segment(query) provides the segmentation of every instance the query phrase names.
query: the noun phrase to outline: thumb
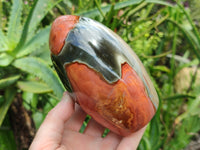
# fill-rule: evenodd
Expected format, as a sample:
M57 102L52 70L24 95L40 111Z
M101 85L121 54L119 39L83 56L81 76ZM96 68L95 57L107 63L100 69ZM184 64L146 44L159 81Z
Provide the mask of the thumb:
M68 92L64 92L62 99L51 111L47 114L46 119L45 119L43 124L49 123L50 122L54 124L60 123L58 124L65 123L67 121L74 111L74 103L71 97L70 97Z
M30 150L41 149L49 147L51 149L55 149L59 146L60 142L62 139L62 134L64 129L64 125L65 123L70 117L73 114L74 110L74 103L73 101L67 92L65 92L62 99L47 115L44 121L40 127L30 147Z

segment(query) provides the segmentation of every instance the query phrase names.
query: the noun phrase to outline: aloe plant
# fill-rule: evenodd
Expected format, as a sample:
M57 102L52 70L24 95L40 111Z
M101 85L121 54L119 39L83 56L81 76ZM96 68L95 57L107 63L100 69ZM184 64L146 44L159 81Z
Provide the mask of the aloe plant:
M35 0L27 18L24 19L22 18L23 6L24 5L22 0L13 0L10 14L7 29L0 28L0 89L1 93L4 93L0 107L0 126L1 126L9 108L17 92L22 91L27 91L33 93L48 93L52 94L55 98L60 99L64 90L57 76L53 70L50 65L50 61L43 61L44 57L33 54L42 48L44 53L49 57L48 48L48 38L50 29L50 25L43 28L38 28L38 26L46 15L59 1L50 0ZM32 78L27 78L26 73L32 74ZM0 2L1 6L3 2Z
M24 14L23 13L24 4L22 0L12 0L10 15L6 26L1 23L0 30L0 96L1 100L0 107L0 149L16 149L16 146L13 134L10 130L4 130L4 128L9 128L9 120L6 116L10 106L17 94L21 94L26 103L29 99L29 101L31 105L37 106L38 100L36 99L37 95L48 93L50 98L48 99L54 99L54 103L61 98L64 89L59 80L56 74L52 68L51 69L51 64L48 47L48 38L50 30L50 25L48 25L43 28L38 28L42 21L49 11L51 11L53 7L57 5L60 1L48 0L35 0L31 8L27 17L23 18ZM0 1L0 14L2 14L2 5L11 6L5 2ZM33 119L38 120L38 116L36 119L33 111ZM26 95L30 95L28 99Z

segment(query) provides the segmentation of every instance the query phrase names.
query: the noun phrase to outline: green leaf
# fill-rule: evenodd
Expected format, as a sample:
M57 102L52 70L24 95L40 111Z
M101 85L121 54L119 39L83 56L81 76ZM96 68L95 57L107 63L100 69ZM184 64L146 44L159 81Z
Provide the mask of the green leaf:
M5 67L9 65L14 59L11 55L9 55L6 53L1 53L0 56L0 66Z
M61 1L62 0L57 1L51 0L35 0L31 10L29 14L25 24L23 30L20 40L17 46L14 51L14 54L17 55L17 54L20 50L25 44L27 40L28 39L32 38L32 37L36 30L38 26L41 21L45 16L55 5Z
M139 147L140 150L151 150L151 145L149 139L145 136L143 136L141 141Z
M36 93L43 93L52 92L52 89L51 88L47 86L47 84L41 82L35 81L19 81L18 83L17 81L17 86L22 90L27 92Z
M1 19L0 20L1 20L0 25L0 27L1 29L3 25L2 22L1 18L2 20L3 16L3 12L2 5L2 1L0 1L0 17Z
M188 109L183 113L176 118L176 123L178 123L182 121L184 119L188 118L192 116L199 115L200 113L200 108L199 110L200 106L200 98L199 95L196 99L192 100L190 100L190 103L188 105Z
M37 110L38 99L39 95L37 94L32 93L28 92L23 92L22 96L23 100L23 105L25 108L26 109L32 111L33 114L36 110L37 113L38 109Z
M0 79L0 89L3 89L15 83L20 77L21 76L17 75L15 76L9 77L4 79Z
M64 89L58 77L48 65L42 60L38 58L30 57L25 57L27 58L23 58L16 60L13 64L14 66L24 71L39 77L41 79L50 87L52 88L55 94L59 99L61 98L64 91Z
M23 5L22 0L13 0L13 3L10 16L9 18L8 29L7 36L9 40L9 43L10 47L14 48L18 42L19 38L20 38L21 30L21 19L22 7Z
M9 129L11 129L10 120L9 122L9 118L8 114L5 118L3 123L1 127L0 128L0 150L16 150L17 147L16 146L14 135L12 130Z
M116 10L124 8L132 5L136 5L142 2L144 0L127 0L129 1L120 2L116 3L114 7L114 10ZM102 14L100 13L99 8L94 8L96 9L91 9L91 10L78 13L77 15L88 17L95 18L93 17L98 16ZM158 0L147 0L143 2L152 3L168 6L171 7L173 7L173 5L167 2L162 1ZM101 7L102 13L106 14L108 11L109 13L109 11L112 6L112 4L107 4L109 5L103 6Z
M37 111L39 112L35 112L32 116L37 130L39 128L44 119L45 118L44 113Z
M22 47L17 55L17 57L21 57L29 54L35 50L37 50L37 48L39 48L46 43L48 43L50 28L50 26L48 26L48 27L41 30L32 38Z
M164 150L178 150L182 149L188 145L193 135L195 135L195 132L198 136L198 131L200 131L200 119L199 115L194 115L196 116L189 116L182 120L181 124L177 125L176 129L172 139L169 142L169 143L164 146Z
M46 62L47 64L52 65L51 57L50 56L49 43L46 43L39 48L30 54L30 56L39 58Z
M169 100L167 101L171 100L182 99L188 98L195 99L196 97L192 95L186 94L177 94L172 96L161 98L164 100Z
M192 32L188 32L188 30L187 30L183 27L181 26L183 25L181 25L175 21L171 19L168 19L168 21L169 21L175 25L181 30L185 37L188 41L188 42L192 47L191 51L192 49L193 51L196 55L199 60L200 60L200 47L199 42L197 42L198 40L196 36L192 36L194 35L190 33Z
M151 121L150 128L150 140L149 138L152 148L152 150L158 150L159 148L159 146L161 142L159 141L160 137L160 126L161 126L159 122L159 117L160 113L158 111Z
M170 72L170 69L169 68L165 66L159 66L161 65L157 66L154 66L153 69L156 70L162 71L168 73Z
M33 5L29 13L28 18L27 18L23 28L22 34L21 35L20 40L15 49L14 50L13 54L15 54L15 55L19 52L22 47L26 42L28 34L30 22L33 15L34 10L36 5L38 1L39 0L35 0Z
M43 18L44 18L49 11L53 9L52 8L60 2L63 0L56 0L58 1L52 0L39 0L36 5L33 12L30 22L29 27L29 31L34 32Z
M167 6L172 7L173 7L175 6L171 4L171 3L160 0L145 0L145 2L149 3L153 3Z
M179 7L183 12L187 18L191 25L194 31L194 33L198 41L199 44L200 40L200 34L197 27L196 26L194 22L191 17L186 10L183 5L178 2L179 3L177 3Z
M142 2L142 0L130 0L123 2L119 2L115 4L114 9L115 10L125 8L125 7L138 4ZM94 8L96 9L91 9L91 10L79 13L77 15L88 17L94 18L96 16L101 15L98 8ZM111 9L112 5L113 4L109 4L105 6L102 6L101 9L104 14L106 14Z
M0 105L1 107L1 103L2 105L5 100L3 96L1 94L0 97Z
M0 28L0 40L1 38L0 43L0 52L2 52L8 50L8 42L7 38L4 34Z
M11 104L14 98L16 93L16 89L12 88L7 88L5 92L5 96L4 94L5 98L4 96L5 100L4 102L0 107L0 127L4 119Z

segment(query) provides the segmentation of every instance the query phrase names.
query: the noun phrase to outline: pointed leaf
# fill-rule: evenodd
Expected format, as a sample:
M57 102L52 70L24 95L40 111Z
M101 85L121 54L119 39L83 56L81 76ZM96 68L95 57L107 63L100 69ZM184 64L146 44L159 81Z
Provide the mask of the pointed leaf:
M48 43L49 34L50 30L50 26L48 26L48 27L41 30L32 38L22 47L17 55L17 57L21 57L29 54L35 50L37 50L37 48L39 48L46 43Z
M200 96L197 96L196 99L195 99L189 102L191 103L188 105L188 109L183 113L176 118L175 122L178 123L182 121L184 119L188 118L192 116L199 115L200 113L200 108L199 110L200 104Z
M45 114L41 112L38 111L34 113L33 114L32 116L37 130L39 128L45 117Z
M61 1L63 0L56 0L58 1L52 0L39 0L36 5L33 12L32 17L30 21L29 29L31 29L28 31L33 31L33 33L36 29L38 25L41 21L52 8Z
M38 1L39 0L35 0L33 5L31 9L24 25L20 39L18 43L13 52L14 55L16 55L24 45L26 42L28 34L30 22L34 11L36 5Z
M194 22L189 14L186 10L184 6L179 2L177 2L177 4L179 7L183 12L187 18L194 31L194 33L197 39L198 39L198 44L200 41L200 34L197 27L196 26Z
M168 19L168 21L169 21L175 25L181 30L185 37L188 41L188 42L192 47L191 51L192 49L193 51L196 55L199 60L200 60L200 47L199 42L197 42L196 36L192 36L194 35L192 34L187 30L186 31L184 27L181 26L183 25L181 25L175 21L171 19Z
M41 21L45 16L55 5L61 1L61 0L56 1L52 0L35 0L31 10L29 14L25 24L23 28L22 34L19 42L17 46L14 51L14 54L17 55L17 54L25 44L27 42L27 38L29 40L34 34L38 26Z
M13 64L14 66L24 71L39 77L41 79L50 87L52 88L55 94L59 99L61 98L64 91L64 89L58 77L48 65L42 60L38 58L30 57L25 57L27 58L23 58L16 60Z
M34 114L35 111L37 111L38 97L40 95L28 92L26 92L24 91L22 95L23 101L23 105L27 110L31 110Z
M160 113L159 115L158 111L151 121L150 128L150 138L151 136L150 140L151 144L153 150L158 150L161 143L161 141L159 141L160 135L161 134L160 131L160 126L161 126L159 122L159 117Z
M0 107L1 105L5 100L3 96L1 94L0 97Z
M154 66L153 69L156 70L162 71L168 73L170 72L170 69L169 68L165 66L157 65L158 66Z
M0 66L5 67L9 65L14 59L12 56L5 53L1 53L0 56Z
M6 116L3 122L2 126L0 130L0 150L17 150L17 147L15 141L16 143L15 138L13 132L13 130L11 130L11 122L10 124L9 116Z
M0 52L2 52L8 50L8 42L7 38L4 34L0 28L0 40L1 38L0 43Z
M20 37L21 31L21 17L22 7L23 5L22 0L13 0L13 3L10 16L9 18L8 29L7 36L10 41L10 47L14 48L14 45L15 47Z
M2 5L2 1L0 1L0 17L2 20L3 16L3 12ZM0 24L0 28L2 28L3 24L1 20Z
M4 79L0 79L0 89L3 89L11 85L12 84L13 84L21 77L19 75L15 75L17 76L9 77Z
M4 96L5 100L4 102L0 107L0 127L4 119L11 104L14 98L16 93L16 89L12 88L7 88L5 94L5 98Z
M174 5L168 2L166 2L162 0L145 0L145 2L149 3L153 3L167 6L172 7L174 7Z
M123 2L119 2L115 4L114 9L115 10L125 8L125 7L138 4L142 2L142 0L133 0L135 1L131 0L130 0ZM91 9L91 10L79 13L77 15L88 17L94 18L96 16L100 15L100 13L98 9L99 8L94 8L96 9ZM109 12L109 11L112 6L112 4L107 4L109 5L103 6L102 5L101 9L104 14L108 12Z
M51 92L53 91L50 87L49 88L47 84L41 82L35 81L19 81L17 84L18 87L22 90L27 92L36 93L44 93Z

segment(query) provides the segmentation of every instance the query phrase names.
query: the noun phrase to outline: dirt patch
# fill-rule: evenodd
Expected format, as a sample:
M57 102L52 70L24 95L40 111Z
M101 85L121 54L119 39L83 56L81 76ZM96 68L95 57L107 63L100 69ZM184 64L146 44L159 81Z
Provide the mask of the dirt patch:
M31 112L26 110L23 106L22 101L21 95L19 93L15 98L12 104L11 105L9 113L10 117L10 120L13 131L15 138L17 146L17 149L20 150L28 149L33 139L36 132L36 130L33 121L31 117Z

